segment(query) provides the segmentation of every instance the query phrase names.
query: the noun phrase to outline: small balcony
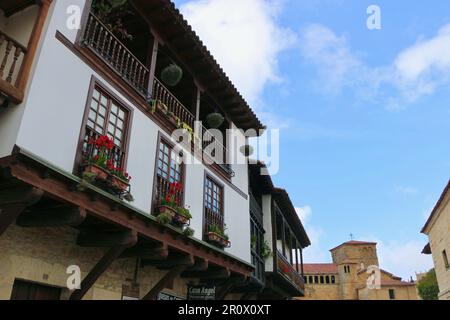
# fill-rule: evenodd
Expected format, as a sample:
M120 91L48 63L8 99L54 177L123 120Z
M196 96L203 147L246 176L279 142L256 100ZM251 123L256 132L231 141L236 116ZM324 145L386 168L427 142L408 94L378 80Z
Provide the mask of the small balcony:
M278 251L277 252L277 272L287 280L290 281L293 286L298 290L302 292L304 292L305 287L305 283L303 278L297 271L283 255L283 254Z
M87 19L82 40L82 45L88 48L118 75L136 92L149 104L149 112L163 119L170 124L171 129L184 128L189 132L192 149L196 148L202 150L213 145L215 150L219 150L217 154L209 155L227 177L231 178L235 174L227 162L229 152L224 143L215 139L205 126L198 127L195 122L198 120L203 122L209 113L214 112L211 101L206 97L201 98L201 109L197 110L197 89L192 76L185 71L179 85L169 88L156 76L161 73L164 67L177 60L165 47L159 48L155 57L156 61L152 61L148 58L156 48L139 44L144 43L151 43L153 38L147 27L146 22L139 18L139 13L135 13L129 17L123 17L124 23L128 25L134 39L123 39L113 31L92 12L90 12ZM225 133L230 124L225 121L220 130ZM199 114L198 119L194 114Z

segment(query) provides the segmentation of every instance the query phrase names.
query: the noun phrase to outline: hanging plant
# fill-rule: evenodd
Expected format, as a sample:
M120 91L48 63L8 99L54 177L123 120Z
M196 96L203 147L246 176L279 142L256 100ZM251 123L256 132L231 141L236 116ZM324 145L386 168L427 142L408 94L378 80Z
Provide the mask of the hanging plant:
M240 148L240 151L244 156L248 157L252 155L254 151L253 147L249 145L245 145Z
M171 64L162 71L161 76L161 80L167 85L173 87L177 85L181 80L183 75L183 71L182 70L179 66L175 64Z
M215 112L208 115L206 119L207 121L208 126L213 129L217 129L218 128L224 123L225 119L220 113Z

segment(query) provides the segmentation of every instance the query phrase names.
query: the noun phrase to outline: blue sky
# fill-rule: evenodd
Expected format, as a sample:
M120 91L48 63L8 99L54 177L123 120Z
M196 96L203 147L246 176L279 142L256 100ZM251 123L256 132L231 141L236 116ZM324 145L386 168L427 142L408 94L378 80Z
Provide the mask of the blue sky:
M359 240L378 240L382 267L405 278L432 267L431 259L419 254L428 239L419 232L449 178L450 166L450 15L450 3L446 0L413 1L313 0L199 0L181 1L177 4L221 65L264 122L273 128L281 128L280 157L280 171L274 178L275 182L288 190L303 219L314 245L306 251L306 262L329 262L328 249L348 240L350 232ZM366 8L373 3L381 8L381 30L368 30Z

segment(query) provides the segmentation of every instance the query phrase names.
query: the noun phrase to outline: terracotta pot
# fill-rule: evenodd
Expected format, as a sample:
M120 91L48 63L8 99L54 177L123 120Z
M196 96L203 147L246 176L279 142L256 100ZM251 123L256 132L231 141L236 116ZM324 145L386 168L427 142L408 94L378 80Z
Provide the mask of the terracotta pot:
M208 234L207 232L207 237L208 241L213 243L223 248L231 247L230 246L230 242L218 234L213 232L209 232Z
M180 225L185 225L189 224L190 219L182 215L177 212L173 218L173 222Z
M95 174L97 179L102 180L107 180L107 179L109 175L108 171L96 165L88 165L84 170L84 172L87 172Z
M166 214L173 219L177 213L177 211L173 208L169 206L159 206L158 209L159 214Z
M114 187L122 191L126 191L129 187L129 183L127 181L123 180L116 176L112 176L112 183L113 187Z

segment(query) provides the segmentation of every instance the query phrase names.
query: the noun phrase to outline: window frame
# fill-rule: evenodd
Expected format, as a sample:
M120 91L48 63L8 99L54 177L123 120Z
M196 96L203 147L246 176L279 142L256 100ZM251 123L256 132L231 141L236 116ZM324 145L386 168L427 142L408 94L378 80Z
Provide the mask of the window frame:
M444 267L446 270L450 270L450 266L448 258L447 251L444 249L442 252L443 261L444 263Z
M389 299L392 300L396 300L396 294L394 289L389 289Z
M206 184L208 179L209 180L214 184L218 186L221 191L221 212L223 219L223 224L222 228L224 228L226 224L225 221L225 186L224 184L220 182L210 174L206 172L205 173L203 181L203 237L205 240L205 237L208 232L208 226L209 226L206 222L206 213L207 189Z
M158 167L159 157L161 145L163 143L169 146L170 150L173 150L176 145L167 138L160 132L158 132L158 139L156 149L155 159L154 172L151 202L151 207L152 212L155 212L157 205L156 200L156 195L158 176ZM181 173L180 174L181 177L180 182L183 187L182 197L180 200L181 207L185 205L185 188L186 166L184 162L180 166ZM169 162L169 180L170 178L170 168L171 170L170 163L170 157Z
M79 174L80 166L82 162L82 158L84 138L87 131L87 123L89 118L90 108L95 88L99 88L101 92L105 94L110 99L117 103L115 104L127 111L127 119L124 123L123 147L122 147L124 155L123 160L123 169L127 170L129 151L129 147L132 128L133 121L134 109L120 97L111 90L113 89L106 85L96 77L92 75L87 96L83 118L81 123L81 127L73 171L75 175ZM108 123L105 120L106 131Z

